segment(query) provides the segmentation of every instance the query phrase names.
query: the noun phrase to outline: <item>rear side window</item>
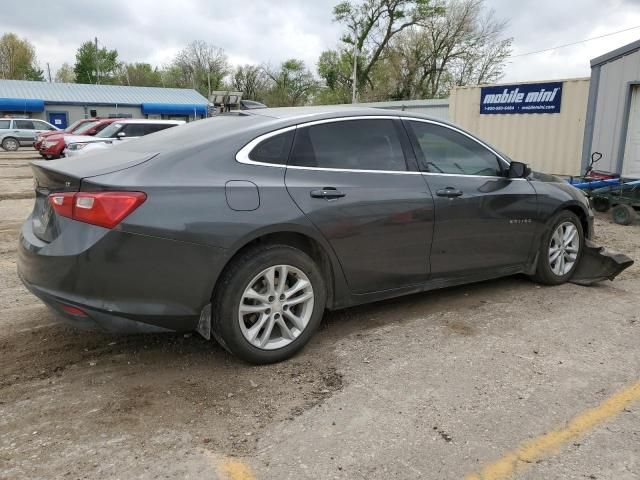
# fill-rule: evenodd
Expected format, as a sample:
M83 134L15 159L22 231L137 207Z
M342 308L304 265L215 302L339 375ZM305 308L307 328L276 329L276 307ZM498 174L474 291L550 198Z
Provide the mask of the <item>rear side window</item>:
M145 129L146 133L144 134L149 134L164 130L171 127L176 126L172 124L147 124Z
M9 129L10 127L10 120L0 120L0 129Z
M252 161L274 164L286 165L294 135L295 130L291 130L266 139L261 142L250 152L249 157Z
M127 137L138 137L146 135L146 129L147 125L143 124L139 124L133 123L135 124L125 124L120 132L124 132Z
M417 154L427 171L435 173L487 176L499 176L501 172L500 164L497 156L476 141L452 129L430 123L409 121L419 147Z
M289 165L333 169L400 171L406 171L407 167L397 129L393 119L364 119L340 121L320 124L298 129Z
M34 129L34 126L32 121L26 120L15 120L15 128L20 129L26 129L30 130Z

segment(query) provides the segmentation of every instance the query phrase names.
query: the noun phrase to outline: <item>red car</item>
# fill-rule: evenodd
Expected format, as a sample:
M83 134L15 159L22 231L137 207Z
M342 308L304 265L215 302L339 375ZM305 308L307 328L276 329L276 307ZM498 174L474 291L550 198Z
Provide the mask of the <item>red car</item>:
M92 122L99 118L88 118L78 120L70 125L62 131L56 130L54 131L44 132L38 135L33 145L36 150L40 150L40 147L43 140L48 137L55 134L66 133L73 133L82 127L87 123Z
M93 118L86 121L72 132L65 131L61 132L55 132L51 135L46 136L40 143L37 148L41 156L49 160L59 158L63 155L65 144L64 137L68 135L80 135L93 136L112 123L121 120L120 118L98 119Z

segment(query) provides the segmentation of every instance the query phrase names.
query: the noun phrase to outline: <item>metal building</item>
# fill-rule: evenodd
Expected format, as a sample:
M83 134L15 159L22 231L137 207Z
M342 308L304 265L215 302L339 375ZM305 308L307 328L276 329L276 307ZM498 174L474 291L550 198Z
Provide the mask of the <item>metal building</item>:
M569 79L549 82L532 82L504 85L490 85L454 88L451 93L449 117L452 122L474 133L514 159L528 164L536 170L561 175L578 175L581 171L582 150L589 86L589 79Z
M43 119L62 129L78 119L93 117L110 117L172 119L190 120L207 117L208 100L193 89L118 86L110 85L75 84L14 80L0 80L0 117L23 117Z
M584 135L582 166L586 167L593 152L600 152L603 156L597 165L597 169L619 173L628 177L640 178L640 40L591 60L591 84L588 98L587 119Z

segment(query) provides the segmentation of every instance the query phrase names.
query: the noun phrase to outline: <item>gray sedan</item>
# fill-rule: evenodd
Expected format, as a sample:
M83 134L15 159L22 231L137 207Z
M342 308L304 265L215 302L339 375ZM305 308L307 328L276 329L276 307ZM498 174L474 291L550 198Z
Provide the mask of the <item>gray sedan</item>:
M593 216L583 193L555 177L531 172L526 165L511 160L483 141L451 124L407 112L334 107L310 109L261 109L220 116L153 134L83 158L32 162L37 186L34 210L21 229L18 270L25 285L63 317L81 327L96 325L111 331L197 331L246 361L263 364L288 358L305 345L319 325L325 309L337 309L412 293L521 273L549 285L564 283L572 277L591 232Z

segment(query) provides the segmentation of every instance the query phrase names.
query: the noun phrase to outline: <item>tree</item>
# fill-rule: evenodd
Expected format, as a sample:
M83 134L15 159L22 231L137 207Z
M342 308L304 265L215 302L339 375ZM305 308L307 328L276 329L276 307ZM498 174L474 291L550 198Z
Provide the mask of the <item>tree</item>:
M157 67L153 67L150 63L132 63L128 64L122 64L120 69L119 78L119 83L123 85L134 86L141 86L160 87L163 83L162 74Z
M20 39L15 33L7 33L0 37L0 78L7 79L33 80L44 81L43 74L36 61L35 49L31 43L26 39Z
M357 63L357 84L359 89L373 88L372 71L380 60L387 47L394 37L409 27L424 22L427 18L439 15L442 11L442 7L432 4L432 0L364 0L360 3L342 2L334 7L334 20L343 24L347 30L341 40L344 46L340 55L345 55L353 63L353 48L358 52Z
M321 89L316 100L320 104L338 104L351 102L352 88L352 56L345 51L327 50L322 52L319 58L317 68L319 76L324 80L326 88Z
M76 53L76 62L74 68L76 83L107 84L113 84L117 83L117 74L119 70L118 54L117 50L109 50L105 47L97 48L94 42L88 41L82 44L78 49Z
M319 85L313 75L306 67L302 60L294 59L289 59L281 64L279 69L265 68L265 72L271 80L272 84L266 98L267 104L274 107L279 106L299 106L308 104L318 89Z
M179 84L184 87L190 87L195 89L208 98L210 95L211 91L218 90L223 84L224 77L228 74L229 70L227 58L223 50L203 41L193 41L186 48L179 52L174 61L168 70L170 74L172 82Z
M243 93L243 98L258 101L264 101L266 95L270 84L270 78L262 67L255 65L246 65L242 66L238 66L232 74L231 83L232 88Z
M69 63L65 62L60 67L57 71L55 78L55 82L60 83L75 83L75 73L73 67Z

